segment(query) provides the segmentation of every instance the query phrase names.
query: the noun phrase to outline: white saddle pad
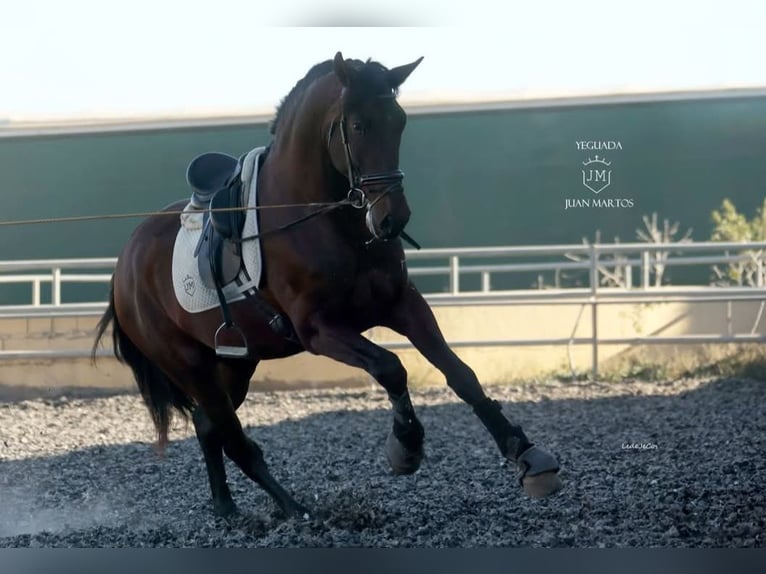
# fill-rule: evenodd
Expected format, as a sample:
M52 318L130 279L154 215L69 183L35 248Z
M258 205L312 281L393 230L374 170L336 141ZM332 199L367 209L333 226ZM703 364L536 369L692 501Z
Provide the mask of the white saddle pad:
M204 285L199 274L198 262L193 254L202 233L203 210L194 209L187 205L180 217L182 225L177 235L173 251L172 268L173 285L178 302L187 312L196 313L219 307L219 301L216 291ZM262 268L260 239L243 242L242 249L244 267L234 281L223 287L224 296L228 302L240 301L259 287ZM247 237L258 233L258 222L257 211L253 208L257 206L257 167L265 147L258 147L249 152L245 158L242 169L243 202L251 208L247 210L242 235Z

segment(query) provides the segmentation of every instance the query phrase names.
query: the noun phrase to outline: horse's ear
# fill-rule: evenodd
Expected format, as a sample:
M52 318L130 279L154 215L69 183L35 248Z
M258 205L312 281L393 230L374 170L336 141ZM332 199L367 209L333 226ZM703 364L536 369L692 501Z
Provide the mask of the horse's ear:
M390 69L387 73L389 85L394 89L398 88L408 77L420 63L423 59L422 56L414 62Z
M334 57L334 70L341 83L344 87L348 87L350 83L351 77L353 71L351 67L347 65L342 53L339 50Z

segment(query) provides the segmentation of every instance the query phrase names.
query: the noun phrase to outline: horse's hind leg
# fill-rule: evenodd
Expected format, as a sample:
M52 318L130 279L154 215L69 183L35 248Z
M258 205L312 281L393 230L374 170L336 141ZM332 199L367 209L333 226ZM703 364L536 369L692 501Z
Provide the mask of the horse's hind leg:
M392 315L390 327L406 336L424 357L445 375L448 385L464 401L470 405L496 442L503 456L519 465L519 475L524 489L530 496L541 497L554 493L562 487L558 475L559 465L554 457L539 447L532 445L520 426L511 424L501 411L500 404L486 396L472 369L459 359L446 343L430 308L419 292L412 286L406 292L399 306Z
M227 483L223 455L223 441L203 409L197 406L193 413L193 420L198 440L204 457L211 490L214 513L219 516L228 516L236 512L236 507Z
M205 458L216 512L232 513L235 509L226 481L221 449L246 475L257 483L269 494L284 513L289 516L305 516L309 511L293 499L272 476L264 459L263 452L257 444L246 435L236 414L236 410L244 399L251 370L245 376L228 361L220 361L216 364L214 383L198 388L198 398L200 413L194 412L195 428L199 419L203 437L200 442Z
M237 509L227 483L223 454L224 444L223 438L205 411L201 406L197 406L193 413L193 420L197 437L203 454L210 484L214 513L224 517L234 514ZM231 369L228 364L221 364L217 369L217 384L222 385L229 396L235 410L242 404L246 395L252 373L257 365L256 362L239 369Z

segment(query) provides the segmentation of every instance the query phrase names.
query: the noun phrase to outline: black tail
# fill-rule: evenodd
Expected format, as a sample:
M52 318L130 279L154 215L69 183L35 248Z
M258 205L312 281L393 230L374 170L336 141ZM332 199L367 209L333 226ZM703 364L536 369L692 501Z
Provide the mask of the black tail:
M111 323L114 355L121 363L126 364L132 369L138 387L158 433L158 448L163 451L168 441L168 432L172 416L172 408L176 409L184 418L188 418L194 407L193 401L171 382L169 378L137 348L121 328L115 310L114 297L113 279L109 297L109 304L104 314L97 324L96 335L91 356L95 363L98 344Z

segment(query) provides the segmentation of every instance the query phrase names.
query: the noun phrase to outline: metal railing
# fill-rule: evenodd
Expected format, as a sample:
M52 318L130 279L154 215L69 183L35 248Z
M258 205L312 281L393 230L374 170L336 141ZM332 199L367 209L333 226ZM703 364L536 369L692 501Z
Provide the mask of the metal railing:
M426 291L425 296L430 305L577 305L590 307L591 337L557 337L534 339L491 339L476 341L449 341L452 347L535 346L552 345L591 345L593 377L597 377L599 345L612 344L640 345L651 344L752 343L766 341L766 337L756 333L766 296L763 260L766 256L766 242L729 243L715 242L648 244L650 243L549 245L468 248L439 248L407 251L409 273L417 282L421 277L442 278L441 290ZM749 333L728 333L700 335L602 338L598 333L598 306L631 303L702 302L726 302L730 305L736 301L761 301L761 308ZM29 304L0 305L0 318L95 316L104 312L106 301L68 302L62 301L62 284L108 283L117 258L94 259L64 259L21 261L0 261L0 284L28 284L30 288ZM660 264L666 269L675 266L748 264L753 266L755 282L749 286L686 285L654 286L650 280L658 275L657 253L664 257ZM554 287L495 288L498 279L518 278L523 273L550 273L554 278ZM86 355L89 351L0 351L0 359L44 357L50 358ZM587 285L575 287L561 287L562 277L567 272L581 272L587 276ZM605 278L619 273L621 284L610 286L601 285ZM380 343L390 349L409 348L408 342ZM42 301L43 286L50 287L49 301ZM464 285L470 279L480 287L468 290ZM530 258L554 258L548 261L517 261Z
M0 285L26 284L30 286L30 303L24 304L0 305L0 319L7 318L86 316L101 314L107 306L106 301L80 302L63 302L62 297L62 286L66 284L86 284L99 283L105 285L109 283L117 258L85 258L83 259L60 259L0 261ZM42 302L43 285L50 287L50 301ZM99 269L102 273L93 273Z

